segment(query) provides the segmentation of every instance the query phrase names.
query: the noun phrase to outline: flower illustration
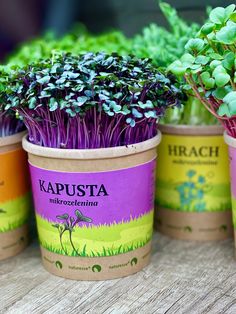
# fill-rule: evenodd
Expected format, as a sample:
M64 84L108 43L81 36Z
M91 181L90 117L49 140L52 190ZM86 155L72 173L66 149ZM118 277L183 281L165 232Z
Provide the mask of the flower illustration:
M196 176L197 172L191 169L187 171L186 176L189 180L184 182L183 182L176 187L176 189L179 195L180 205L180 210L187 211L193 211L202 212L206 210L206 202L204 202L204 192L206 181L205 177L202 175Z
M196 173L196 171L194 170L190 170L187 172L187 176L190 178L194 177Z
M199 176L198 178L198 182L203 184L203 183L207 182L206 181L204 176Z

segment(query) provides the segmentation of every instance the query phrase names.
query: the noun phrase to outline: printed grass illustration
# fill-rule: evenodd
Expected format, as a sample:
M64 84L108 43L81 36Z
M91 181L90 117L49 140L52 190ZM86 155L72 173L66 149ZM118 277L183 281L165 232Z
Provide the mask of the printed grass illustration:
M10 201L0 204L0 233L14 230L22 226L27 222L29 215L29 210L31 206L31 197L30 193L26 194L26 195Z
M56 216L57 219L62 220L63 224L53 224L52 226L58 229L60 240L61 247L64 252L66 253L66 251L63 245L63 234L68 231L69 235L69 240L72 247L74 251L79 256L78 250L76 249L72 239L72 233L77 225L82 222L92 222L92 219L89 218L84 216L81 211L77 210L75 210L75 214L76 218L71 216L69 216L66 212L65 214Z
M232 210L233 216L233 222L234 228L236 231L236 199L233 195L232 197L232 206L233 212Z
M188 201L192 206L182 206L180 199L180 195L186 188L186 194L188 197L188 192L191 195L192 184L187 180L185 186L183 182L176 184L176 182L170 181L164 181L159 179L157 182L157 186L156 205L159 207L166 208L179 211L188 212L202 212L203 205L197 205L198 210L196 209L194 201L190 202L190 197ZM231 203L229 194L230 190L229 183L221 184L217 183L210 185L206 183L202 184L197 183L199 190L202 186L206 188L202 191L206 193L199 192L200 199L196 199L196 204L203 202L205 203L204 212L212 212L223 211L231 209ZM196 178L193 182L197 182L197 173ZM177 190L179 185L180 192ZM185 187L180 187L182 184ZM192 191L197 194L197 191ZM202 195L204 197L201 199Z
M132 218L128 221L115 222L111 224L95 225L77 224L73 227L72 238L73 246L71 245L69 229L64 224L65 218L64 216L61 223L57 223L60 227L54 227L55 223L44 218L39 215L36 216L39 235L39 240L42 247L54 253L70 256L93 257L111 256L129 252L144 246L151 240L153 229L152 225L153 221L153 211L136 218ZM62 239L62 246L59 233L66 229L63 234ZM68 223L70 218L68 217Z

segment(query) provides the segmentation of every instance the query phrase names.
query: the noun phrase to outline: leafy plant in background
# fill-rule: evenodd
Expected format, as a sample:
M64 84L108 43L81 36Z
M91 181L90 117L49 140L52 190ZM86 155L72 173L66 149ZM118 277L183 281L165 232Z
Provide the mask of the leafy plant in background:
M65 214L56 216L58 220L62 221L62 223L58 223L51 225L54 227L58 229L60 240L61 247L64 253L66 254L67 252L64 247L63 244L63 236L68 230L69 236L69 240L72 247L77 256L79 256L80 255L73 242L72 235L74 228L82 222L92 223L92 219L87 217L83 215L81 211L77 210L75 210L75 214L76 218L73 217L66 213Z
M171 71L178 75L184 75L188 84L185 88L192 89L198 98L207 109L214 116L223 124L229 135L236 137L236 47L236 14L235 5L233 4L225 8L221 7L213 9L210 14L210 18L209 22L203 25L195 38L190 39L186 46L186 54L183 55L180 60L175 61L170 67Z
M35 38L23 43L17 47L13 53L9 55L5 62L9 67L14 66L12 67L18 66L23 67L44 58L50 58L53 51L57 51L57 50L61 51L68 52L75 47L75 43L79 41L89 37L90 35L86 29L82 24L80 24L75 26L73 30L70 33L66 34L62 37L58 38L54 33L49 31L41 37Z
M169 30L154 23L144 28L142 34L138 34L133 41L133 50L138 57L147 57L152 59L152 61L156 66L166 68L178 58L182 56L184 52L185 46L189 39L193 37L198 31L200 26L196 23L188 24L186 21L179 17L177 11L167 3L163 2L159 3L160 8L166 19L169 25ZM216 120L208 111L199 104L199 100L190 93L188 99L182 108L176 108L168 110L162 122L169 124L209 125L215 124Z
M1 94L5 101L5 110L11 109L17 111L22 118L29 132L29 141L35 144L48 147L80 149L109 147L126 145L144 141L153 137L157 134L156 124L159 118L163 116L167 108L174 106L180 106L183 95L179 89L174 85L175 81L173 77L167 77L157 70L147 59L141 60L131 56L110 55L102 53L95 54L89 53L78 56L65 54L54 55L52 59L42 60L23 69L11 71L6 79L7 89Z
M205 177L200 175L196 176L197 174L195 170L190 169L186 174L187 178L188 176L188 181L186 181L180 184L176 187L177 192L178 190L180 200L181 210L186 211L193 211L202 212L206 210L206 203L204 200L204 194L207 187L206 185L206 181Z
M74 54L79 54L89 52L102 52L111 53L115 52L122 55L126 55L132 52L131 40L125 37L123 33L119 31L113 31L98 35L92 35L81 25L75 29L75 30L61 38L56 38L53 33L48 32L45 36L36 39L22 45L8 58L7 63L9 66L13 66L17 65L22 67L34 62L36 62L44 58L50 58L53 51L68 52Z
M142 34L135 35L133 42L135 54L139 57L151 58L153 62L156 66L165 68L175 61L177 57L181 57L184 52L184 48L189 39L196 34L199 28L199 25L195 23L189 25L184 19L180 18L175 8L167 3L163 2L159 2L159 4L161 11L164 15L169 25L169 30L165 28L153 23L143 29Z
M120 55L127 55L133 53L132 46L132 40L128 39L121 31L116 30L110 32L104 33L97 36L93 36L91 35L86 37L82 37L78 38L76 45L74 45L74 47L71 51L67 50L73 53L74 54L90 52L104 52L109 54L113 53L117 53Z
M1 112L0 110L0 137L4 137L13 135L20 132L24 130L24 126L22 122L18 119L16 117L13 111L7 111Z
M8 136L13 135L24 130L24 126L22 122L22 121L17 118L15 113L11 110L5 110L4 107L4 101L0 96L0 137L4 137ZM6 87L5 82L6 84L6 72L4 71L4 67L1 67L0 72L1 77L0 78L0 93L5 91Z

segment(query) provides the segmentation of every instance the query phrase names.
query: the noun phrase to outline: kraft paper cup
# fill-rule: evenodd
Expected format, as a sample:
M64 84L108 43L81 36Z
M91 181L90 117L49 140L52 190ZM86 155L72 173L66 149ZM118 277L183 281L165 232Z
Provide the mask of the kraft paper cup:
M177 239L187 240L202 241L223 240L232 236L232 227L230 189L230 183L228 165L228 158L227 147L224 142L223 137L223 129L219 126L198 126L194 127L186 126L180 126L162 125L160 129L163 135L162 141L158 149L157 179L156 188L156 210L155 225L158 230L164 234Z
M10 136L0 138L0 260L2 260L16 255L22 251L28 244L28 220L31 206L30 183L28 172L27 155L23 150L21 145L22 137L26 134L23 132Z
M160 141L161 137L160 132L156 137L144 142L129 146L100 149L67 150L41 147L28 142L27 137L23 138L23 147L28 152L39 239L41 247L43 266L53 274L74 280L100 280L111 279L130 275L141 270L149 263L151 251L151 243L153 228L156 147Z
M225 132L224 134L224 138L227 145L228 145L229 153L230 166L231 180L231 188L232 206L233 219L234 233L234 237L236 240L236 139L230 136ZM236 241L235 243L235 248L236 246Z

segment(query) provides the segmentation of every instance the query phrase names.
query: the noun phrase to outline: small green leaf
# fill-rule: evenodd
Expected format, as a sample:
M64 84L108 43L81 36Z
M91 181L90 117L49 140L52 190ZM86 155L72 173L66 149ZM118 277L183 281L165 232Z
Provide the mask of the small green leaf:
M49 83L50 79L50 76L45 76L39 79L37 79L37 81L38 83L43 85Z
M183 65L183 63L179 60L178 60L174 62L166 69L169 71L173 73L178 76L183 76L185 73L188 67Z
M36 97L33 97L29 99L29 107L30 109L34 109L36 105L37 100Z
M230 71L231 71L234 66L235 56L236 55L232 52L228 52L225 56L223 62L222 60L222 64L224 67L225 68Z
M226 85L230 80L230 75L226 73L220 73L216 75L215 78L216 85L219 87L222 87Z
M49 110L52 112L56 110L57 108L58 110L58 103L55 98L51 98L49 104Z
M231 102L236 100L236 91L233 91L229 93L224 97L223 101L228 104Z
M236 7L236 5L234 4L230 4L232 5L227 6L225 9L227 19L231 17L234 12L234 11Z
M236 25L234 22L233 24L229 24L227 25L217 32L216 36L217 40L224 44L231 45L236 43Z
M235 12L231 14L230 19L231 21L236 22L236 12Z
M215 62L217 60L221 61L219 60L223 60L224 57L220 54L213 52L214 53L210 53L209 56L211 59L215 59Z
M81 106L85 104L88 99L88 97L84 96L80 96L82 97L78 97L77 100L78 106Z
M212 94L216 99L223 100L224 98L229 92L228 88L224 87L220 87L216 89L215 89Z
M149 100L145 103L141 102L138 102L138 103L140 107L140 108L145 109L153 109L154 107L153 103Z
M205 36L209 35L215 28L215 24L213 23L205 23L207 24L203 25L200 31L201 34Z
M210 60L210 58L203 55L199 55L199 57L198 55L195 61L196 64L206 65Z
M144 114L146 118L157 118L156 113L153 111L147 111L149 112L145 112Z
M212 89L215 85L215 80L212 78L211 77L209 72L204 72L200 75L203 83L207 89Z
M199 52L203 49L205 42L204 44L204 40L197 38L193 39L190 39L186 45L185 44L185 49L190 52L192 51L195 52Z
M223 67L221 63L219 63L221 64L217 66L214 70L212 74L214 78L217 74L222 73L226 73L226 71L224 67Z
M181 58L181 62L182 62L184 66L188 66L194 63L195 59L195 57L189 53L184 54Z
M225 116L229 117L231 116L228 105L226 103L222 103L224 104L221 104L217 112L219 115L220 116Z
M76 116L76 112L72 111L72 109L68 108L67 107L66 111L69 115L71 117L75 117Z
M59 78L61 79L56 80L56 84L61 85L59 84L63 84L66 80L66 78L64 77Z
M236 99L232 101L228 104L228 105L231 116L232 116L236 115Z
M209 17L211 22L212 22L219 25L223 24L226 20L226 12L224 8L222 7L218 7L214 9L210 12L210 13Z
M133 107L132 112L133 116L136 118L142 118L143 116L143 114L136 109L134 108Z
M128 124L132 127L134 127L136 125L135 120L131 118L127 118L126 120L127 124Z
M99 73L101 77L106 77L112 75L112 73L105 72L101 72Z

